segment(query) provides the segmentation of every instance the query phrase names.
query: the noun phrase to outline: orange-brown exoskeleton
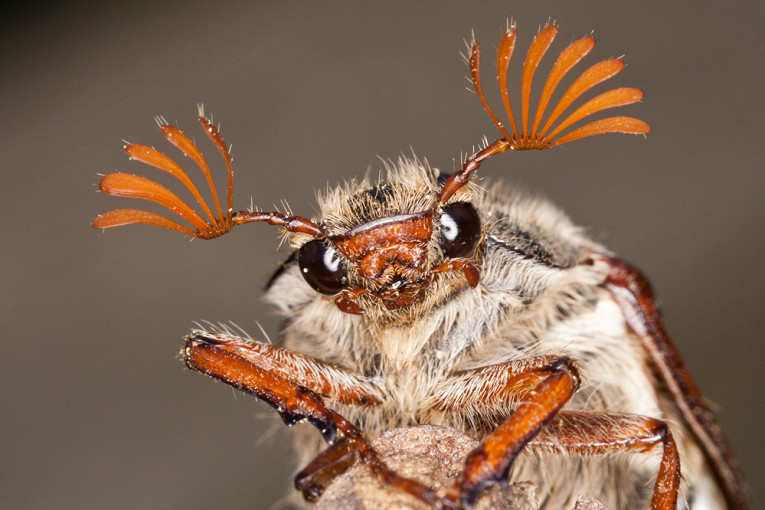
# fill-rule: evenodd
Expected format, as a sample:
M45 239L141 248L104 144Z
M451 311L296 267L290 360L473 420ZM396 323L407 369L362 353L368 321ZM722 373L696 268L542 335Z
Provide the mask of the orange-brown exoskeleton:
M553 105L549 100L565 75L595 46L592 36L576 40L563 50L546 78L535 113L530 112L532 82L537 67L559 30L553 25L544 27L532 42L523 66L519 123L512 112L506 73L516 40L515 26L508 29L498 48L497 73L500 93L509 122L509 130L488 105L481 87L478 44L473 41L468 60L475 91L502 136L466 159L458 172L445 177L415 158L388 164L379 180L350 181L319 198L320 215L312 219L273 212L232 211L233 176L229 153L218 130L200 113L203 128L222 155L228 169L228 202L223 210L201 151L180 130L160 121L163 135L203 170L216 200L209 208L181 165L151 147L131 144L125 150L133 158L176 176L192 192L203 212L197 212L164 187L143 177L117 173L103 177L100 189L107 194L140 198L162 205L188 222L188 226L144 210L120 209L101 215L92 224L99 229L137 223L157 225L209 240L247 222L264 222L282 227L294 251L268 283L266 298L286 317L278 346L220 331L193 331L181 351L187 366L264 400L289 424L307 420L321 432L297 448L308 466L296 476L296 486L307 500L316 500L333 480L356 460L364 463L386 483L437 508L469 508L487 485L512 480L533 480L544 509L571 508L578 494L595 497L611 508L746 508L748 504L742 478L725 437L664 330L647 282L636 269L591 240L552 204L500 184L478 187L471 182L482 161L506 151L549 148L592 135L611 133L648 134L649 125L632 117L607 117L567 131L572 124L602 110L641 101L642 91L629 87L605 91L563 115L586 91L623 70L622 59L605 60L583 71ZM481 440L450 489L439 492L390 470L369 443L388 428L432 423L449 426ZM321 452L321 438L330 446Z

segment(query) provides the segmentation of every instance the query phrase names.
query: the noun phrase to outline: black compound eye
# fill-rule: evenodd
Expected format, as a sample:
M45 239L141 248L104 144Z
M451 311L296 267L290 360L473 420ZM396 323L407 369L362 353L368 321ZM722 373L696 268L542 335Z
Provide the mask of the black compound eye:
M298 263L302 274L307 283L317 292L328 295L336 294L347 288L347 277L345 265L340 255L332 248L327 246L319 240L313 240L300 247L298 254Z
M468 257L472 254L480 238L481 232L481 225L479 215L471 204L463 202L455 202L444 207L440 219L440 245L446 256L451 258Z

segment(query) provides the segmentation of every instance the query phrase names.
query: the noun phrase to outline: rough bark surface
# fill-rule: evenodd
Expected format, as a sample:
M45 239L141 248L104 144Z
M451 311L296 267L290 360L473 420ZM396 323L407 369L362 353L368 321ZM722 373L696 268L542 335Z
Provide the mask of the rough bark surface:
M476 441L450 428L425 425L414 427L390 430L372 444L386 463L399 474L423 482L441 494L452 484L464 467L464 460L468 453L478 445ZM392 509L411 510L431 510L429 506L402 492L385 486L362 464L357 464L343 475L337 478L313 508L317 510L347 509L352 510ZM485 490L475 506L474 510L538 510L539 506L536 494L536 485L530 482L517 482L505 486L497 485ZM580 497L574 510L608 510L595 499Z

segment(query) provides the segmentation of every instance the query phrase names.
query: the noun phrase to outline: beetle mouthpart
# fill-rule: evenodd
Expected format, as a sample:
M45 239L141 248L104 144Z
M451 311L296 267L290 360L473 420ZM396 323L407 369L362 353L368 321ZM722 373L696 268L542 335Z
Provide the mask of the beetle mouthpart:
M345 313L360 314L365 313L363 309L353 301L364 293L368 293L381 302L390 310L400 309L417 303L432 283L437 274L455 271L461 271L465 276L469 285L474 288L478 285L480 278L479 270L465 259L449 260L414 279L398 273L393 276L387 284L378 290L360 289L344 291L334 302Z
M432 269L430 273L433 274L454 271L462 271L467 279L469 285L474 288L478 285L480 278L480 273L478 269L468 261L464 259L457 259L448 261Z
M366 291L365 289L356 289L354 290L344 290L335 300L335 304L342 312L357 315L365 315L365 310L355 303L354 300Z

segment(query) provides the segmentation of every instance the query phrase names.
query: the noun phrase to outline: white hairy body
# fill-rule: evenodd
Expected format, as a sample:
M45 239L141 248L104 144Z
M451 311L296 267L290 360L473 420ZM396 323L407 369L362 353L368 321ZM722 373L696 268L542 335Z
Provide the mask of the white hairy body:
M381 403L373 406L345 406L328 399L330 407L358 425L372 440L388 429L419 424L448 425L479 439L510 415L518 401L487 401L487 396L452 412L433 409L436 402L465 401L465 394L482 390L468 377L459 378L458 372L541 355L567 356L575 360L582 375L582 386L563 409L638 414L667 421L677 441L684 480L679 505L696 509L726 508L699 449L667 392L660 388L647 363L646 354L637 338L628 330L621 311L603 286L606 264L582 263L604 249L587 238L562 212L544 200L495 184L486 189L473 184L459 191L451 200L472 202L482 220L483 238L471 261L482 275L476 289L468 286L460 272L438 274L423 302L407 311L392 313L370 300L359 302L367 313L362 317L341 312L331 298L316 293L302 278L297 263L287 263L270 284L266 298L280 309L286 320L280 339L281 346L322 360L364 377ZM536 482L542 508L572 508L578 495L594 496L612 509L647 507L662 451L658 445L650 455L624 453L598 457L566 453L540 453L527 446L510 472L510 480ZM439 188L433 171L419 161L402 160L387 169L387 176L379 182L351 182L320 199L321 216L315 220L331 234L397 211L399 215L433 208ZM318 434L307 428L297 434L301 466L308 462L325 447ZM391 193L382 204L359 198L372 187L382 185L391 187ZM292 238L293 247L303 243L299 233Z

